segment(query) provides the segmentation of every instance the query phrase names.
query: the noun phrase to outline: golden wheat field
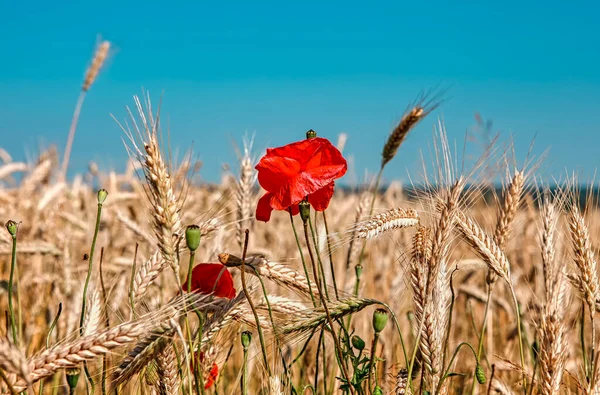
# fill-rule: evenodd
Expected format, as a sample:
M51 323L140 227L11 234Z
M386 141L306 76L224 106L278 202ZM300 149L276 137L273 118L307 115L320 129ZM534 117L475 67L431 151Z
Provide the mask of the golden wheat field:
M52 145L32 163L15 162L5 150L0 150L0 220L7 225L0 232L0 309L6 314L0 327L0 387L3 393L162 394L600 394L600 368L597 312L600 301L597 260L600 243L595 191L591 188L583 200L577 178L556 186L536 176L538 158L517 163L510 140L499 135L477 160L466 160L447 137L442 123L426 117L438 102L417 99L390 134L381 152L381 172L361 188L331 188L344 173L343 140L332 142L301 130L297 141L268 152L255 152L249 139L242 140L238 164L216 185L197 183L192 176L197 165L190 160L172 163L162 139L159 113L153 110L149 96L135 97L128 124L121 124L131 157L124 173L100 173L94 168L69 180L65 177L79 113L111 44L102 43L85 79L64 153ZM437 124L424 166L411 172L413 185L379 184L386 166L402 148L403 139L420 123ZM495 189L488 180L501 179L503 184Z

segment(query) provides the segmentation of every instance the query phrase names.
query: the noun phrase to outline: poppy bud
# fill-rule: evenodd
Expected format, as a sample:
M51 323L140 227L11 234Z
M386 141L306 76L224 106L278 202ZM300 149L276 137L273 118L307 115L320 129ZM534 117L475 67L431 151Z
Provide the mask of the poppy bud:
M365 343L363 339L356 335L354 335L351 339L351 340L353 347L360 351L362 351L365 347Z
M299 209L301 218L304 223L308 221L310 214L310 206L309 202L305 199L299 203Z
M309 129L306 133L306 138L309 139L317 137L317 134L315 130Z
M100 189L97 194L98 204L103 204L106 199L108 195L108 194L107 190L103 189Z
M79 367L75 368L67 369L65 371L66 378L70 391L68 392L73 393L74 393L76 387L78 382L81 371Z
M475 372L475 375L479 384L483 384L482 385L486 383L486 377L485 372L483 368L480 364L477 364Z
M383 395L383 391L381 387L377 386L376 387L373 392L373 395Z
M5 227L12 237L16 237L18 230L18 223L12 220L10 220L6 222Z
M388 314L386 310L382 309L377 309L373 314L373 319L372 321L373 327L376 333L380 333L385 327L387 323L388 319Z
M201 232L199 226L194 225L187 226L185 235L186 237L186 244L189 250L193 252L198 248L200 241L201 236Z
M241 342L244 349L245 350L247 350L250 344L252 339L252 335L250 331L243 331L241 335Z
M361 277L363 268L361 264L359 264L355 266L355 274L357 278L359 278Z

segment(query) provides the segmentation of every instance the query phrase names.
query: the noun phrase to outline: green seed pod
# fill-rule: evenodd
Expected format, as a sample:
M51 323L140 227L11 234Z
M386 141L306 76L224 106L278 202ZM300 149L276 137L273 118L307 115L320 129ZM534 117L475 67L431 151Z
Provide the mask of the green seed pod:
M310 205L307 199L303 199L299 204L299 209L301 218L304 223L308 221L310 214Z
M482 385L486 383L486 377L485 372L483 368L480 364L477 364L475 371L475 375L479 384L483 384Z
M378 386L377 385L373 392L373 395L382 395L384 394L382 388Z
M360 278L362 274L363 266L360 264L355 266L355 273L357 278Z
M185 235L186 237L186 244L189 250L193 252L197 249L200 243L201 233L199 226L194 225L187 226Z
M108 194L107 190L103 189L100 189L97 194L98 203L101 204L103 204L106 199L108 195Z
M8 231L12 237L16 237L18 230L18 223L12 220L10 220L6 222L5 226Z
M388 319L388 313L386 310L382 309L377 309L373 314L373 319L372 321L373 327L376 333L380 333L385 327L387 323Z
M351 339L351 340L353 347L360 351L362 351L365 347L365 343L363 339L356 335L354 335Z
M241 335L241 342L244 349L245 350L247 350L251 342L252 338L252 333L249 331L243 331Z
M66 369L65 372L66 378L70 389L70 393L74 393L74 391L77 386L81 371L81 369L77 367L77 368Z
M309 129L306 133L306 138L309 139L317 137L317 134L315 130Z

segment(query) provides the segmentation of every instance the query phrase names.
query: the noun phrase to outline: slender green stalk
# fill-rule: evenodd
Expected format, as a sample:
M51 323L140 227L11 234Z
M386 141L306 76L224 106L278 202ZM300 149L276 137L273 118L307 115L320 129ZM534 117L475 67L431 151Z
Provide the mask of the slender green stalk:
M448 376L448 375L456 357L457 357L458 353L462 347L463 346L467 346L472 352L475 358L477 357L475 350L473 348L470 343L466 342L461 342L457 347L447 367L445 372L440 381L436 390L436 394L438 394L439 393L441 388L444 381Z
M380 334L377 332L375 332L372 343L371 354L369 365L368 382L368 393L371 394L373 393L372 378L373 374L373 370L375 362L376 354L376 349L377 347ZM375 385L377 385L377 378L375 378Z
M309 289L310 296L314 307L318 306L317 305L316 301L313 294L311 282L306 263L302 249L297 231L293 220L293 216L290 210L289 212L291 225L292 227L295 239L299 252L302 264Z
M397 318L395 314L389 305L385 303L381 302L381 305L385 307L388 311L390 315L398 333L403 353L403 355L405 362L405 366L408 366L409 362L409 361L405 344L399 323Z
M258 273L254 267L250 265L250 266L254 271L256 276L260 282L263 293L267 307L268 312L270 321L272 326L276 345L278 350L281 357L284 370L284 373L287 375L288 370L285 362L285 358L282 350L280 340L277 334L277 330L273 316L270 301L269 302L267 291L262 278Z
M339 299L339 294L336 280L332 252L331 244L328 225L327 220L326 211L322 211L323 217L326 235L328 252L329 260L330 264L330 268L336 299Z
M243 347L243 366L241 382L241 391L242 395L247 395L248 379L248 347Z
M57 323L62 311L62 303L59 303L58 309L57 313L50 326L46 337L46 348L47 350L50 346L50 339L54 329L56 327ZM44 381L43 378L40 382L38 394L42 395L44 390Z
M344 378L347 382L350 382L350 377L345 364L340 346L334 327L327 303L321 289L316 262L311 248L308 227L308 220L303 220L304 233L308 251L312 266L313 272L317 286L319 297L320 299L327 317L328 323L331 329L331 333L334 341L335 348L341 367ZM354 394L354 390L349 386L351 393Z
M134 286L136 273L137 259L138 248L139 244L137 242L135 246L134 256L132 264L131 274L129 288L129 299L131 311L131 317L135 319L135 309L134 290Z
M492 284L488 284L485 308L483 320L480 334L476 356L477 363L480 364L481 357L483 350L483 345L484 339L487 323L487 319L489 311L489 307L491 299L492 288ZM471 394L474 395L476 386L476 379L477 378L473 377L472 387L471 390Z
M328 394L327 387L327 358L326 345L324 340L322 343L322 359L323 379L323 386L324 394Z
M80 335L83 336L84 330L83 324L84 324L87 300L87 294L93 268L93 258L100 226L100 222L103 204L108 194L103 188L98 193L98 202L96 220L95 228L92 243L88 260L88 269L84 286L82 298L82 306L79 325L80 327ZM91 392L93 395L95 388L95 384L87 367L87 363L84 363L84 369L87 381L88 381L91 387Z
M582 301L582 309L580 329L580 338L582 350L582 357L584 365L584 371L586 376L587 382L591 381L591 375L592 375L588 361L587 355L587 351L585 339L585 301Z
M258 314L255 306L249 294L246 281L245 264L249 238L249 231L247 228L245 231L245 241L244 248L241 265L241 277L242 287L249 305L253 313L257 327L257 331L259 335L259 339L260 343L266 370L270 378L271 372L268 360L267 352L263 334Z
M103 269L103 264L104 248L102 247L100 251L99 271L99 275L102 295L103 305L106 306L107 304L107 297L105 284L104 280ZM101 391L102 395L106 395L107 391L106 384L108 365L108 359L107 355L103 355L102 358L101 386ZM105 327L108 328L110 327L110 321L108 311L104 311L105 319ZM137 255L137 242L136 244L136 251L134 259L134 267Z
M326 278L323 264L319 253L317 240L315 231L310 216L308 218L308 222L312 238L313 244L315 247L315 254L317 258L317 261L319 265L319 269L321 280L318 284L324 292L327 301L330 301L330 299L325 278Z
M82 300L82 306L80 318L80 334L83 335L83 326L85 315L87 300L87 294L92 272L93 268L93 261L94 253L100 226L100 221L102 212L103 202L99 198L97 209L96 221L94 233L92 243L88 260L88 269L83 291Z
M14 274L17 262L16 258L17 246L17 237L16 233L12 235L12 242L11 263L9 279L8 286L8 305L10 320L10 325L13 343L18 346L17 331L16 324L13 305L13 288Z
M527 377L525 371L525 362L523 344L522 328L521 319L521 315L519 306L515 291L510 283L509 286L513 300L515 309L517 325L519 346L520 358L521 362L521 366L523 378L522 377L523 383L523 390L526 394L527 386Z

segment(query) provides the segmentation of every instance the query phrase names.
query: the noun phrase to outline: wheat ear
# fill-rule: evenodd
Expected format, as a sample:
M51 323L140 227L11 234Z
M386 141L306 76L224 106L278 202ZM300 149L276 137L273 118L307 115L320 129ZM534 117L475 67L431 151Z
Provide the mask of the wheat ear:
M395 208L374 216L367 220L355 224L357 237L362 240L369 240L377 237L391 230L417 226L419 222L419 217L417 211L413 209Z

